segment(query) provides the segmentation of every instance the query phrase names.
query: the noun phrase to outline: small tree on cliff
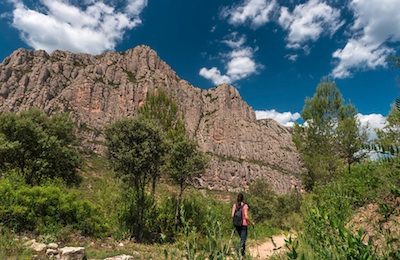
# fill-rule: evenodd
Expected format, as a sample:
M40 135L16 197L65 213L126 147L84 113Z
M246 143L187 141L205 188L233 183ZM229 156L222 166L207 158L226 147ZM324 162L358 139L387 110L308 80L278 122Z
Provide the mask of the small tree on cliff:
M168 150L165 162L164 169L168 174L173 183L179 186L179 192L177 202L177 206L175 210L175 225L178 226L179 210L182 201L184 190L191 184L195 178L200 176L205 171L207 160L205 154L198 150L198 146L196 142L187 137L185 129L183 125L182 125L173 131L170 131L168 137Z
M138 241L142 240L145 221L145 211L149 209L152 205L146 196L146 188L153 178L160 170L165 149L162 136L158 128L154 126L152 122L137 119L127 118L116 122L106 130L106 141L109 157L112 159L113 167L123 180L126 185L127 192L131 192L135 194L133 201L131 196L127 198L124 216L124 220L131 233Z

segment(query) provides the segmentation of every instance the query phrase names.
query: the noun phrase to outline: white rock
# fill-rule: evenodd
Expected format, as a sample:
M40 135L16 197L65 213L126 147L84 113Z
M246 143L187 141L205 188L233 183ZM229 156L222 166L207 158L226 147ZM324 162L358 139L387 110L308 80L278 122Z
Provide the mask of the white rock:
M120 255L116 256L103 259L105 260L133 260L134 258L133 256L127 255Z
M58 248L58 244L56 243L49 243L47 246L47 248L53 249L57 249Z
M30 246L31 249L36 252L40 252L44 251L47 247L47 245L43 243L33 242Z
M123 247L124 245L122 242L118 244L119 247Z
M85 248L83 247L64 247L59 250L60 254L60 260L83 260L85 256Z

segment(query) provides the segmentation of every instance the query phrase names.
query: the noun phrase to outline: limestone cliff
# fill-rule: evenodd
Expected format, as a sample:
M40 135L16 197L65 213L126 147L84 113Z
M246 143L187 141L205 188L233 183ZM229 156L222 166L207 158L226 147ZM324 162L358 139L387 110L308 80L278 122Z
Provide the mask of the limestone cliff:
M194 87L184 80L180 79L172 69L158 57L155 51L146 46L139 46L122 53L109 52L96 56L59 51L55 51L50 55L43 51L31 51L20 48L0 64L0 112L25 110L30 107L38 107L49 114L59 111L69 112L76 123L84 147L98 152L104 148L102 144L103 140L102 131L106 125L121 117L135 115L145 100L148 90L161 87L176 100L185 116L186 124L189 134L197 139L202 150L209 153L212 158L206 174L196 183L203 187L213 189L236 190L258 178L267 178L278 192L286 192L291 188L299 185L298 177L301 170L301 162L293 144L289 130L272 120L257 121L253 110L241 98L237 90L229 85L224 84L212 89L204 90Z

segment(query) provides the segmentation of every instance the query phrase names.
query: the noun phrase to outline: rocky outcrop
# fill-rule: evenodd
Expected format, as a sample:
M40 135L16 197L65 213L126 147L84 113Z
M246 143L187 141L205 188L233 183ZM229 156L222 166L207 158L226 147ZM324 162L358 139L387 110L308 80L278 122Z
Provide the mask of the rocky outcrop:
M181 78L147 46L140 46L122 53L109 52L96 56L59 51L48 54L43 51L29 51L21 48L4 60L0 67L0 111L18 111L37 106L50 114L60 111L69 113L77 124L79 135L85 148L99 153L104 149L102 131L104 127L118 118L135 115L140 107L144 104L148 90L161 88L177 101L184 115L189 134L197 139L202 150L210 154L212 158L209 169L197 183L204 188L237 190L258 178L267 178L278 192L285 192L292 187L299 186L298 176L301 170L301 162L292 142L290 131L272 120L257 121L254 112L241 98L237 90L226 84L207 90L194 87Z

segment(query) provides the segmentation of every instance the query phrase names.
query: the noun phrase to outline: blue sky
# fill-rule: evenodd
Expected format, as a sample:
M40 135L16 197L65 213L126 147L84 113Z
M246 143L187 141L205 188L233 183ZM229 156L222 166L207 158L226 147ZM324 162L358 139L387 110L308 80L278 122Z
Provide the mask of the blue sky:
M298 118L303 106L305 97L313 95L315 88L322 78L328 76L334 79L346 100L350 100L359 109L361 121L375 127L381 127L393 101L400 93L400 89L396 79L400 74L400 69L395 69L386 63L387 56L400 54L400 16L398 10L400 0L309 0L305 1L247 0L107 0L103 1L89 0L2 0L0 4L0 60L18 48L44 49L50 52L56 48L78 52L87 52L96 54L109 49L122 51L140 44L149 45L182 77L198 87L209 88L225 81L238 88L243 98L256 110L259 117L271 117L288 126Z

